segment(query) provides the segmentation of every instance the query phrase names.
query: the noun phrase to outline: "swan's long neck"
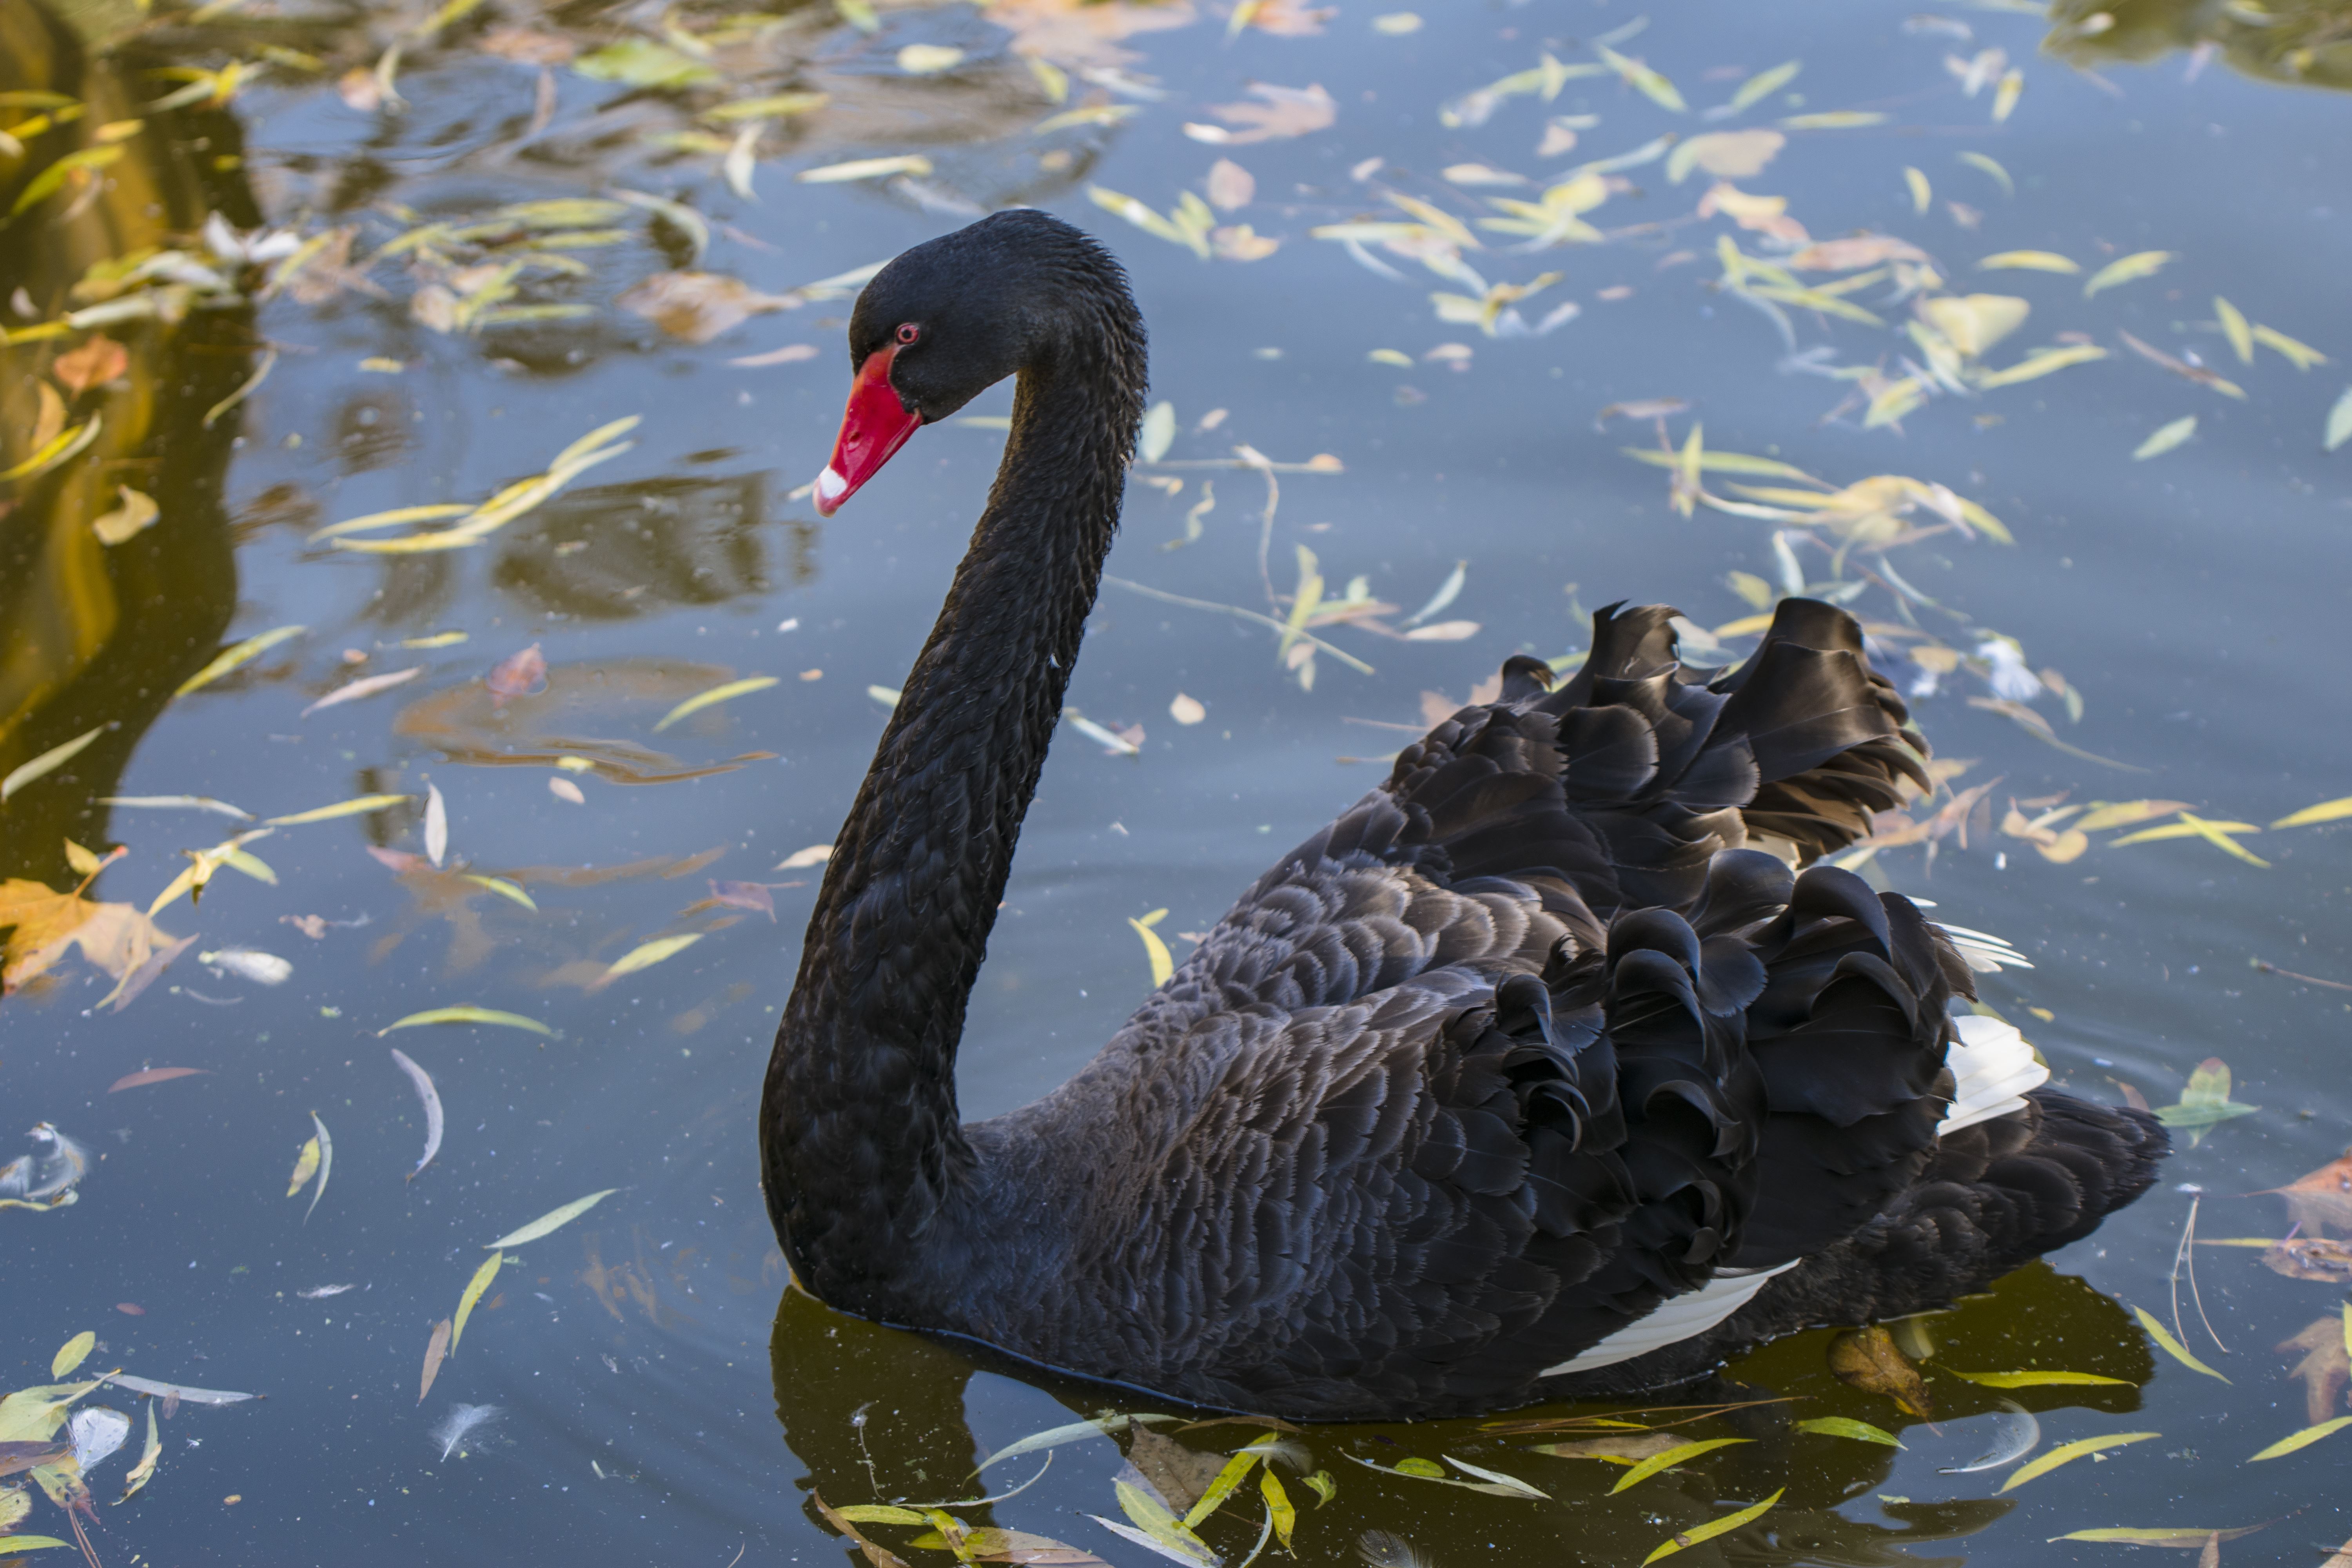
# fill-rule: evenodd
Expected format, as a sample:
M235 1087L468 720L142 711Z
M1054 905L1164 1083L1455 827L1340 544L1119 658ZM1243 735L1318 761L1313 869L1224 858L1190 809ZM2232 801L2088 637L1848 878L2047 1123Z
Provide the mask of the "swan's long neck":
M763 1177L772 1216L802 1282L835 1306L888 1312L891 1277L917 1260L928 1235L973 1166L960 1126L953 1073L966 1008L1115 531L1143 389L1141 332L1105 332L1020 374L1007 453L944 608L906 684L827 868L769 1068L761 1113Z

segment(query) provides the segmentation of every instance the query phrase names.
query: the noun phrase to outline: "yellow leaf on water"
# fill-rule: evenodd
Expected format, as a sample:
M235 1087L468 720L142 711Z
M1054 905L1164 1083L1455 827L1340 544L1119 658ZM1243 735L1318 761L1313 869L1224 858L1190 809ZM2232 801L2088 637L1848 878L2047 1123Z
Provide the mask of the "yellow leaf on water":
M1801 69L1801 61L1793 59L1756 74L1745 80L1725 107L1732 113L1742 112L1792 80Z
M1981 269L2026 269L2064 274L2075 274L2081 271L2079 264L2060 254L2038 250L2012 250L1982 257L1975 265Z
M2200 1361L2167 1330L2162 1323L2145 1309L2135 1307L2135 1315L2142 1326L2166 1352L2189 1369L2227 1383L2231 1381Z
M2326 422L2323 441L2324 449L2332 452L2352 438L2352 387L2348 387L2332 407Z
M2347 796L2308 806L2279 819L2270 825L2273 829L2316 825L2352 817L2352 796Z
M1883 112L1845 110L1811 113L1784 117L1778 123L1784 128L1795 130L1836 130L1864 128L1885 122L1891 117Z
M780 678L760 676L743 679L711 689L680 702L653 727L658 732L682 719L706 708L735 697L777 686Z
M626 974L638 972L660 963L700 941L703 933L690 932L655 940L639 945L611 964L591 988L597 988Z
M1740 1528L1760 1517L1779 1501L1786 1489L1781 1488L1760 1502L1675 1535L1643 1560L1642 1568L1689 1547Z
M966 58L966 51L958 47L927 44L910 44L898 50L896 58L900 69L909 74L921 75L936 74L953 68Z
M2288 359L2300 370L2306 371L2315 364L2329 363L2327 355L2263 324L2256 323L2252 328L2251 335L2253 342L2271 348Z
M317 1173L320 1161L320 1144L314 1135L302 1146L292 1172L286 1195L289 1198L297 1194Z
M2242 363L2252 363L2253 359L2253 341L2251 327L2245 317L2225 298L2216 296L2213 300L2217 319L2232 348Z
M2271 1459L2301 1449L2352 1425L2352 1416L2342 1416L2308 1426L2263 1448L2251 1457L2250 1462Z
M2058 1446L2011 1472L1998 1490L2005 1492L2086 1455L2158 1437L2161 1434L2154 1432L2131 1432L2085 1438Z
M493 1250L493 1256L479 1267L465 1289L452 1323L448 1349L453 1354L457 1349L471 1312L499 1271L505 1259L502 1250Z
M2040 350L2008 368L1974 376L1974 384L1980 390L1989 390L2036 379L2074 365L2108 358L2108 351L2096 345L2082 344L2062 348Z
M487 1246L490 1250L501 1250L509 1246L517 1247L541 1238L583 1215L619 1188L603 1190L564 1205Z
M2192 415L2169 422L2149 435L2132 453L2134 460L2146 460L2171 451L2188 441L2196 432L2199 418Z
M2130 281L2152 276L2175 257L2175 253L2165 251L2144 251L2125 256L2101 268L2087 280L2083 290L2083 297L2087 299L2107 289Z
M506 879L478 874L462 873L461 879L481 887L536 912L537 906L527 892L518 884ZM550 780L551 785L569 783L565 779ZM578 795L577 786L571 786L574 796Z
M2060 1385L2093 1385L2108 1384L2133 1386L2129 1380L2070 1371L2026 1371L2001 1373L1971 1373L1938 1364L1941 1372L1980 1385L2000 1389Z
M810 846L793 852L778 864L774 869L800 869L825 863L832 856L834 846L828 844Z
M795 178L802 183L840 183L876 178L899 174L919 176L930 174L934 167L927 157L910 154L850 161L802 171Z
M92 520L90 526L102 543L110 546L121 544L156 522L160 515L160 507L152 497L125 486L117 486L118 502L116 507Z
M1164 906L1139 919L1130 917L1128 922L1141 940L1146 951L1155 989L1167 982L1173 971L1172 956L1164 942L1151 928L1169 912Z
M489 1025L520 1028L551 1037L555 1033L551 1027L538 1021L518 1014L467 1005L431 1009L407 1016L376 1032L379 1037L399 1028L456 1023Z
M20 789L60 767L93 742L110 727L103 723L76 738L43 752L12 771L0 783L0 802L4 802Z
M383 794L358 797L295 814L265 819L267 826L277 826L309 824L382 810L412 799L412 795L398 794Z
M1964 152L1958 154L1959 160L1987 174L1999 182L2006 195L2014 196L2014 182L2003 165L1988 155L1974 152Z
M79 1366L95 1346L96 1339L94 1331L83 1331L66 1342L53 1356L51 1370L53 1379L61 1379Z
M1991 120L1997 123L2004 122L2009 118L2021 96L2023 85L2023 77L2020 70L2013 68L2004 74L1997 86L1991 110Z
M1739 1438L1717 1438L1687 1442L1640 1460L1610 1489L1612 1494L1623 1491L1659 1472L1716 1449L1754 1440Z
M1932 205L1932 188L1928 179L1924 173L1915 167L1906 166L1903 172L1916 214L1925 215Z

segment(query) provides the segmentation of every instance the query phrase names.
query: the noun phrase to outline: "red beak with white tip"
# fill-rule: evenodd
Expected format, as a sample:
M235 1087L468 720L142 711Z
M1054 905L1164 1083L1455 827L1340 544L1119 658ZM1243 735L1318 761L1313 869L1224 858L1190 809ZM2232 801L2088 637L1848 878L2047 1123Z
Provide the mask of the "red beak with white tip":
M853 384L831 462L814 482L814 500L819 515L829 517L887 463L922 424L919 415L906 408L889 380L889 371L897 351L896 345L887 345L871 353L859 368Z

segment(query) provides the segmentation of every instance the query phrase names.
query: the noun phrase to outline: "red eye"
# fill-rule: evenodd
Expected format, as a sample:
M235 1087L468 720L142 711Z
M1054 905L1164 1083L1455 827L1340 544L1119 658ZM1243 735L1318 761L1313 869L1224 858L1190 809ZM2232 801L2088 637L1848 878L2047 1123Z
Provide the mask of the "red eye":
M912 323L903 323L897 330L896 337L898 343L904 345L915 343L919 336L919 328Z

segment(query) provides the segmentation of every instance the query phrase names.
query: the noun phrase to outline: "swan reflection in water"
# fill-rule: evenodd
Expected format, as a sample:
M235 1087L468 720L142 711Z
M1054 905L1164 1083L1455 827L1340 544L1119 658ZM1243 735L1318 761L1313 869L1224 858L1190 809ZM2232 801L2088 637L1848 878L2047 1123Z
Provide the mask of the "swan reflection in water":
M1299 1513L1294 1542L1300 1560L1355 1563L1365 1531L1389 1531L1446 1568L1467 1539L1482 1551L1539 1552L1546 1562L1638 1563L1670 1535L1780 1490L1780 1502L1755 1523L1693 1550L1693 1563L1960 1564L1923 1548L1986 1531L2024 1499L1995 1495L2011 1467L2031 1458L2014 1440L2029 1423L2063 1442L2141 1407L2140 1384L2154 1374L2149 1350L2119 1305L2082 1280L2035 1262L1948 1312L1906 1322L1901 1339L1921 1360L1935 1420L1906 1415L1887 1396L1842 1385L1826 1369L1827 1330L1780 1340L1687 1388L1652 1395L1658 1405L1748 1405L1672 1430L1681 1440L1740 1439L1611 1496L1623 1467L1531 1451L1565 1436L1570 1419L1608 1415L1664 1426L1682 1413L1632 1414L1629 1402L1545 1405L1492 1420L1304 1426L1294 1433L1309 1469L1329 1472L1337 1489L1326 1504L1287 1468L1277 1471ZM1124 1431L1014 1457L973 1474L982 1458L1033 1434L1111 1414L1165 1413L1150 1429L1215 1463L1264 1435L1261 1427L1130 1390L1052 1375L976 1346L854 1319L788 1286L774 1318L771 1354L776 1407L802 1510L823 1530L811 1492L836 1510L858 1504L954 1502L1022 1490L994 1504L949 1509L967 1527L1024 1531L1125 1563L1138 1556L1086 1515L1125 1521L1113 1489L1136 1440ZM1517 1500L1367 1472L1354 1458L1393 1468L1401 1459L1448 1456L1524 1479L1549 1498ZM1198 1532L1231 1564L1251 1552L1266 1512L1253 1478ZM1953 1373L2060 1368L2124 1380L2114 1384L1992 1390ZM1794 1424L1826 1415L1870 1423L1898 1437L1905 1448L1797 1431ZM917 1568L950 1559L910 1545L917 1530L876 1523L860 1529ZM1525 1429L1545 1420L1565 1428L1549 1435Z

